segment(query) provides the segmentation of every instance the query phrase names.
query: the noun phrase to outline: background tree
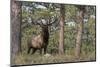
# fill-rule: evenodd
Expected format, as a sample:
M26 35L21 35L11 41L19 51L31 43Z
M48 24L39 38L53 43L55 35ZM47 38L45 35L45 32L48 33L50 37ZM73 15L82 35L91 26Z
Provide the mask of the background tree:
M59 54L64 54L64 23L65 13L65 9L64 5L61 4L60 11L60 25L59 38Z
M83 27L84 22L84 18L85 6L82 6L80 5L76 7L79 9L77 15L78 28L76 40L76 49L75 47L76 51L75 49L76 52L75 53L76 57L79 57L81 52L82 40Z
M11 5L12 3L11 10L11 47L12 51L11 49L12 55L12 56L16 56L14 55L19 53L20 51L21 53L21 36L20 38L21 32L21 25L20 27L21 23L21 13L20 15L21 11L21 3L17 1L13 0L11 0Z

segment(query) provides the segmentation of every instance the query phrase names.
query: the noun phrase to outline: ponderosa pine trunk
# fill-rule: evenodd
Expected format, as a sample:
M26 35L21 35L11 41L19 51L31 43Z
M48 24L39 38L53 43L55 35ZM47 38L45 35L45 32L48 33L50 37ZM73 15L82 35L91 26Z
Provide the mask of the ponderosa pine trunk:
M21 52L21 35L20 37L21 33L21 2L15 0L11 0L11 52L12 56L14 56L20 52Z
M79 7L78 17L77 15L78 19L77 18L78 22L78 30L76 40L76 44L75 53L76 57L80 57L81 52L82 40L82 35L83 29L83 25L84 21L83 23L84 17L84 13L83 9L80 9Z
M61 4L60 11L60 25L59 38L59 53L60 55L64 54L64 23L65 13L65 9L64 5Z

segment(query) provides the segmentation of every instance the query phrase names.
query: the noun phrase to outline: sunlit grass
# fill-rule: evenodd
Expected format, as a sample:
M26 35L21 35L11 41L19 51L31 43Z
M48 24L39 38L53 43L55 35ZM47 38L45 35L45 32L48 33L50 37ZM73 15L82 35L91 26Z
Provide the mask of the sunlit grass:
M15 56L15 59L12 59L12 64L19 65L21 65L26 64L24 65L29 64L41 64L54 63L68 62L72 62L83 61L88 61L95 60L95 51L91 53L86 54L83 52L79 58L76 58L74 54L70 52L74 52L73 51L69 51L63 55L58 55L52 56L54 55L47 56L41 55L38 53L32 54L34 55L28 54L23 53Z

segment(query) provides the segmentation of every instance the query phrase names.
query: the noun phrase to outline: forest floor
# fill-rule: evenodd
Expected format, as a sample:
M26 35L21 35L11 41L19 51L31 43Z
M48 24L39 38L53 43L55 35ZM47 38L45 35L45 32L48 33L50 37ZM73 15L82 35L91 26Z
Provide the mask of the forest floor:
M83 52L79 58L74 57L76 56L72 54L74 53L70 54L72 53L69 54L68 52L66 55L66 53L63 55L52 55L44 56L46 55L41 55L38 53L32 54L34 55L30 54L27 54L23 53L15 56L13 60L12 58L11 64L12 62L12 65L25 65L29 64L27 65L32 64L47 64L51 63L49 64L54 63L60 63L65 62L63 63L67 62L65 63L74 62L78 62L82 61L80 62L87 61L95 61L96 60L95 53L96 52L93 52L91 53L84 54Z

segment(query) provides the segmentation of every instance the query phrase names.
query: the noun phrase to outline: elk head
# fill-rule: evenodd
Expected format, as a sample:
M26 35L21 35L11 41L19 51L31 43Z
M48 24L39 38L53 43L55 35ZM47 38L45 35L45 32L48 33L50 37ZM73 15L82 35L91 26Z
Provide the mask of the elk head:
M57 22L58 18L57 20L57 17L52 17L48 19L43 18L35 20L32 20L32 24L37 25L39 25L41 28L41 32L40 33L43 38L43 42L47 44L48 44L49 36L49 28L48 30L49 26L50 26L56 22Z

